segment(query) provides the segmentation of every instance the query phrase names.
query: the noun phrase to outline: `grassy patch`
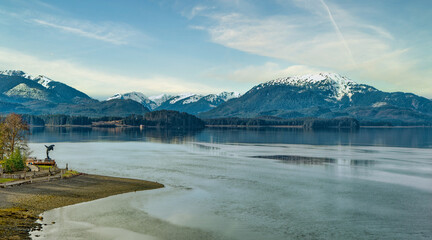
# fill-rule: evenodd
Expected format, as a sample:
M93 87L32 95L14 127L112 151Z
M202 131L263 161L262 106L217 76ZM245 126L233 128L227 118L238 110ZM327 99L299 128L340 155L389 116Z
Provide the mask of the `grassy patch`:
M70 177L80 175L80 173L76 171L72 170L69 170L65 172L62 176L67 178Z
M0 178L0 183L3 183L13 181L16 179L4 178Z

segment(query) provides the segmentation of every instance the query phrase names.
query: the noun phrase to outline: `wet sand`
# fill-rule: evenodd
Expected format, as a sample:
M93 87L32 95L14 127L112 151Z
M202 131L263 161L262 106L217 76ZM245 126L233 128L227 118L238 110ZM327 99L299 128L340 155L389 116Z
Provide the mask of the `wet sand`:
M0 239L29 239L29 232L33 229L42 227L35 222L40 214L45 211L56 208L97 199L128 192L154 189L164 187L164 185L154 182L133 179L119 178L85 174L70 178L57 180L49 182L42 182L17 186L9 188L0 189Z

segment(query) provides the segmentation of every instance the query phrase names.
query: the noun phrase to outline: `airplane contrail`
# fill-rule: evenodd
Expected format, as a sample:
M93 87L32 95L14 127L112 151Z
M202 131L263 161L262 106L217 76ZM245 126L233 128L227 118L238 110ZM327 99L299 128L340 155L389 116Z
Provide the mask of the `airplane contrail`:
M356 63L352 54L351 50L339 28L335 21L331 12L328 6L324 1L325 0L320 0L323 5L327 11L327 12L332 23L338 35L338 36L344 45L345 48L348 54L350 59L355 66L356 66Z

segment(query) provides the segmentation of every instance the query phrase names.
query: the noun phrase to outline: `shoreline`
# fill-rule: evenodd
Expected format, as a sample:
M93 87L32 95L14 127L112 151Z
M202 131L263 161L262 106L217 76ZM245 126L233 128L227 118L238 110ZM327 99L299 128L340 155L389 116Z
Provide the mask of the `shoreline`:
M301 125L206 125L205 128L211 128L234 129L257 128L275 128L273 129L281 128L286 128L301 129L305 128ZM125 125L108 127L104 127L88 125L43 125L45 126L37 125L29 125L33 128L42 128L46 127L59 128L91 128L104 129L127 128L140 128L140 126ZM384 128L389 129L396 128L394 129L401 128L432 128L432 125L416 125L386 126L360 125L359 128ZM336 127L330 127L321 129L351 129L348 127L344 127L340 128ZM147 126L144 128L155 129L171 129L169 128L160 128L153 126ZM320 130L319 128L315 130Z
M36 223L40 214L46 211L57 208L98 199L129 192L155 189L164 187L164 185L156 182L142 180L104 176L98 175L84 174L68 178L47 182L41 182L0 189L0 239L30 239L29 234L31 230L42 228L41 224Z

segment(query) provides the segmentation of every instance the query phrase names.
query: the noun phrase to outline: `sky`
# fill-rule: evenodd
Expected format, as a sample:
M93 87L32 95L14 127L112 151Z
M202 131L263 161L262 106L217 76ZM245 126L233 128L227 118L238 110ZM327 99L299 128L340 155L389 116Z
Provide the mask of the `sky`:
M78 89L97 99L104 99L117 93L137 91L149 96L160 94L199 93L203 94L227 91L245 92L257 84L277 78L322 72L334 72L346 76L359 83L369 84L383 91L405 91L432 98L432 1L428 0L342 0L216 0L212 1L174 0L121 0L116 1L96 0L53 1L47 0L0 0L0 70L19 69L33 75L44 75Z

